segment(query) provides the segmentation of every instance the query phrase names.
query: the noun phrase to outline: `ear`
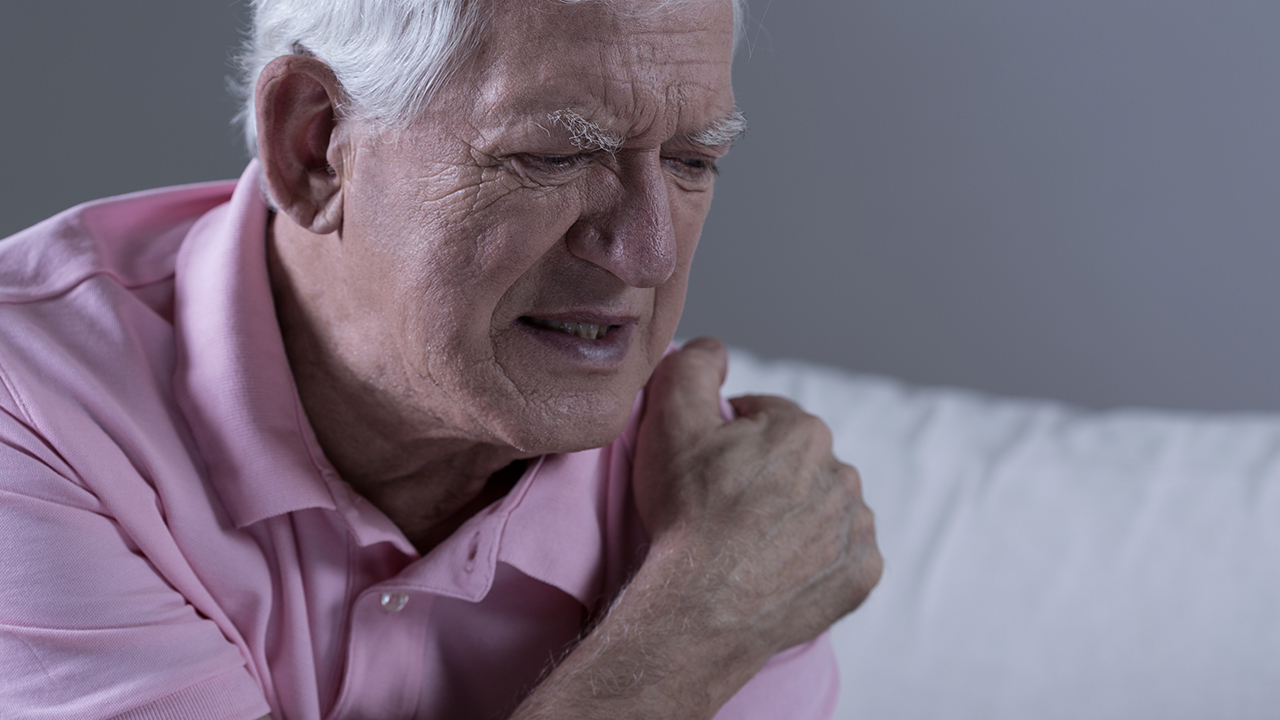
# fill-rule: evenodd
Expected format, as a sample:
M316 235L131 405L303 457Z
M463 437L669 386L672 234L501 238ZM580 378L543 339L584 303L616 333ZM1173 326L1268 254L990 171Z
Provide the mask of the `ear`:
M301 227L315 234L325 234L340 231L342 223L342 150L339 140L337 112L342 91L332 70L313 56L291 55L276 58L265 67L259 78L255 95L259 156L268 190L280 209Z

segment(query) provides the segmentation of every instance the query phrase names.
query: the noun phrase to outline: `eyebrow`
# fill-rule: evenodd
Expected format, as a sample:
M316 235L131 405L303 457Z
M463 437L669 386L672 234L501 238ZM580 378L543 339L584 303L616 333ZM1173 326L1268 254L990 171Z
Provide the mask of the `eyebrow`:
M745 133L747 129L746 117L741 110L735 107L732 112L693 134L689 139L695 144L706 147L730 146Z
M584 150L601 150L611 153L616 153L623 146L623 138L606 130L599 125L587 119L577 112L570 109L563 109L548 113L548 119L552 124L559 125L569 131L573 145Z
M548 119L552 124L561 126L570 133L571 142L577 147L584 150L602 150L614 154L622 147L624 139L586 118L573 109L560 109L547 114ZM731 145L746 132L747 124L745 116L741 110L735 107L729 114L690 135L688 139L695 144L704 147L717 147Z

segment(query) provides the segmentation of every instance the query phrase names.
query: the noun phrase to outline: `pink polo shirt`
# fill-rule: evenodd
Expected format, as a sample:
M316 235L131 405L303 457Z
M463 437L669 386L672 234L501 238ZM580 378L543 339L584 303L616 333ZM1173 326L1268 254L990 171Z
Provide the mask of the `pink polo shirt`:
M322 718L499 718L509 713L552 661L568 650L590 617L604 608L643 556L644 538L629 488L636 415L623 435L604 448L537 459L507 496L478 514L424 557L389 519L341 480L323 456L297 396L274 314L263 248L268 217L254 164L239 181L157 190L82 205L0 242L0 716L7 718L164 718L314 720ZM832 714L839 680L826 636L776 656L716 717L723 718L827 718Z

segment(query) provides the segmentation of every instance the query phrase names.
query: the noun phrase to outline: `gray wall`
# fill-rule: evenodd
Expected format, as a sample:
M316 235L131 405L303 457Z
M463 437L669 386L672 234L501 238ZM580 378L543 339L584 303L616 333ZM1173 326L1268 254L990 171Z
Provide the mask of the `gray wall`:
M1270 0L1077 0L1052 2L884 0L752 2L751 45L740 53L735 86L753 129L725 163L715 209L704 236L681 336L710 332L769 356L797 356L924 383L959 384L1002 393L1057 397L1097 407L1133 404L1216 409L1280 409L1275 367L1280 357L1280 174L1280 4ZM223 90L241 3L69 2L11 3L0 16L0 128L6 165L0 197L0 236L83 199L163 184L235 176L245 160L227 121L234 109Z
M4 168L0 175L0 238L71 205L99 197L165 185L238 176L248 158L229 122L237 107L227 91L231 54L247 16L241 1L179 2L172 0L4 0L0 10L0 139Z
M761 26L753 50L740 56L735 88L754 129L729 160L699 259L682 335L710 332L773 356L793 354L919 382L959 384L1004 393L1058 397L1098 407L1131 404L1223 409L1280 409L1280 90L1280 4L1271 0L1064 0L1060 1L790 0L752 5Z

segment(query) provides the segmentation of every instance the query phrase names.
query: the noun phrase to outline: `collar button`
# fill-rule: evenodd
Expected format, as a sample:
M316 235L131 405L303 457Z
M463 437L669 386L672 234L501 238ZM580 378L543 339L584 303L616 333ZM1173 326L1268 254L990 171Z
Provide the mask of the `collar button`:
M381 593L380 602L383 609L390 613L397 613L404 609L409 600L409 595L402 593Z

